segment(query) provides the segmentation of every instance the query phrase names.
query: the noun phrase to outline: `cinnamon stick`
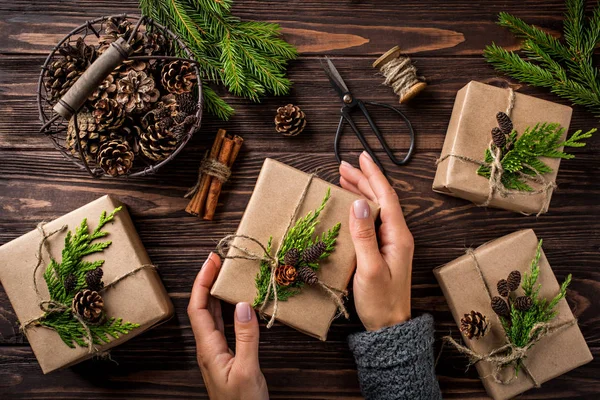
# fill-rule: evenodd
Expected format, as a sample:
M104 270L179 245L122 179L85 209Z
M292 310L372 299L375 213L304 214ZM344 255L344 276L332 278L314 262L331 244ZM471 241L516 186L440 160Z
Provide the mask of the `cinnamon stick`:
M232 167L239 153L243 143L243 138L237 135L232 139L226 138L223 144L223 147L219 156L219 161L226 165L228 168ZM206 210L203 217L204 220L212 220L214 216L217 207L218 201L222 188L223 182L217 179L213 179L210 185L209 192L206 203Z
M192 199L189 203L185 210L192 215L199 216L203 213L212 178L211 176L203 173L200 179L197 190ZM209 154L209 158L216 159L220 152L226 133L225 129L219 129L217 133Z

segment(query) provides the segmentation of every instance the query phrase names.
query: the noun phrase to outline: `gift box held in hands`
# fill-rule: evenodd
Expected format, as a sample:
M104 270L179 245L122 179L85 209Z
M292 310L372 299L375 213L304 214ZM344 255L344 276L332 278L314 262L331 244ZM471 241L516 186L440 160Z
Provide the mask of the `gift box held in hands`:
M166 291L139 238L126 208L117 200L109 196L105 196L46 224L40 224L38 228L0 247L0 279L42 370L46 373L75 364L118 345L147 330L173 315L173 306Z

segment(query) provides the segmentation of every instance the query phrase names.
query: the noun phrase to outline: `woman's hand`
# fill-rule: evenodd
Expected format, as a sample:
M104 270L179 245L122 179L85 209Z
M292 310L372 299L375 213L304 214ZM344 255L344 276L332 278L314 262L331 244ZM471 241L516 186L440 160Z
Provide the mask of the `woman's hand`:
M366 330L373 331L409 320L411 316L411 277L414 246L413 238L405 222L397 194L368 154L364 151L359 158L360 170L344 162L340 167L340 183L342 187L379 204L380 208L381 225L377 236L369 206L366 200L355 201L350 212L349 224L357 256L357 267L353 284L354 299L357 312Z
M269 398L268 390L264 376L260 369L258 357L259 333L258 321L255 313L248 303L238 303L235 312L236 353L234 354L228 347L224 334L224 326L221 311L220 301L210 296L210 290L218 274L221 264L220 258L215 254L211 253L195 279L188 309L188 314L195 337L197 346L197 358L209 396L213 400L260 400Z

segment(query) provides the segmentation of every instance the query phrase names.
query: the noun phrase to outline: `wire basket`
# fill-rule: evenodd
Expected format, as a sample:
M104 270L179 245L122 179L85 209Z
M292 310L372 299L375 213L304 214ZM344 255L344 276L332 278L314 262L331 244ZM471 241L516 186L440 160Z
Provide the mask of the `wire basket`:
M88 162L81 152L81 145L78 129L76 135L81 156L74 155L67 147L67 132L69 121L57 114L54 108L59 99L52 99L45 84L49 78L49 66L56 60L62 57L58 50L65 44L71 44L82 38L87 45L98 45L107 22L111 18L123 18L131 22L137 29L161 33L167 40L170 45L166 56L159 55L144 58L149 59L163 60L176 59L182 60L186 59L191 63L196 75L198 101L196 114L197 120L190 128L178 141L176 148L164 160L153 162L145 157L136 157L132 167L126 175L118 176L127 178L144 176L153 174L170 161L180 152L195 132L199 129L202 116L203 106L202 84L200 72L191 52L178 36L165 27L146 17L135 17L124 14L117 15L106 16L91 20L74 29L53 48L42 67L38 82L37 97L39 116L43 126L41 132L47 136L64 157L97 178L111 176L103 171L98 165ZM185 58L178 57L177 55L185 56ZM79 124L75 123L76 130Z

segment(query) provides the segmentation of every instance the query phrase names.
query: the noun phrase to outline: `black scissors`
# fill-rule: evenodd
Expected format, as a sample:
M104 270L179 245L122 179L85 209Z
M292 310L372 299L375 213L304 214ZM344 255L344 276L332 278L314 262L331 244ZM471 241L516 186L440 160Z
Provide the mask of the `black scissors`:
M390 105L376 102L362 101L353 96L334 65L329 58L325 57L325 63L321 59L321 63L328 76L330 82L340 97L343 104L341 111L341 116L336 133L334 143L334 150L337 161L341 163L341 158L339 152L339 143L343 128L344 120L348 123L354 132L364 148L381 170L384 171L384 168L368 144L364 136L360 131L352 119L351 114L354 110L359 109L366 119L371 129L379 141L391 161L396 165L403 165L407 163L414 152L415 142L415 135L411 124L407 117L398 109ZM400 159L396 158L369 114L365 104L386 108L395 112L401 117L408 128L411 142L408 150L404 158Z

